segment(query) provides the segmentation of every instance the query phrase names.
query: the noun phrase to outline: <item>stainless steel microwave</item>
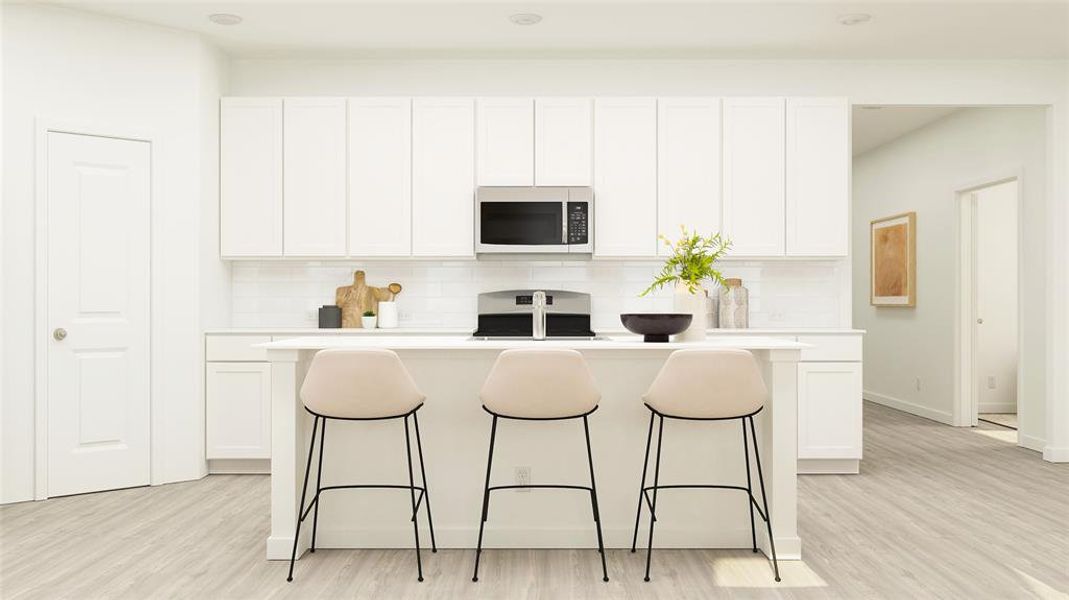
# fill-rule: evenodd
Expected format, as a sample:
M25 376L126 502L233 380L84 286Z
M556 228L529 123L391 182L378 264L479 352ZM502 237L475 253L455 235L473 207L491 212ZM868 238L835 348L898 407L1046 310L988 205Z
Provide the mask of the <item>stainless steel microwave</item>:
M593 253L593 190L588 187L498 187L478 187L476 194L476 234L475 245L477 253Z

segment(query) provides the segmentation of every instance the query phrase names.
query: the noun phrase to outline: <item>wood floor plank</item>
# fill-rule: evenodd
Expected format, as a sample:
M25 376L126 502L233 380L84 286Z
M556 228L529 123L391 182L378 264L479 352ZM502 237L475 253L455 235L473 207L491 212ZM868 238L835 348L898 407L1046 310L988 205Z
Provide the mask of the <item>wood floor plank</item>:
M658 550L653 555L653 582L642 582L645 552L607 551L610 583L601 582L598 553L588 550L485 550L479 584L470 581L474 557L470 550L424 551L425 583L416 582L413 550L321 550L297 564L294 583L286 584L286 563L264 561L264 542L269 528L267 476L213 476L194 482L85 495L0 507L0 597L8 598L427 598L591 599L818 598L1066 598L1069 593L1069 466L1045 463L1034 453L968 429L952 428L876 405L865 404L865 460L858 476L819 475L800 478L799 520L805 560L781 562L782 584L773 582L769 561L746 550Z

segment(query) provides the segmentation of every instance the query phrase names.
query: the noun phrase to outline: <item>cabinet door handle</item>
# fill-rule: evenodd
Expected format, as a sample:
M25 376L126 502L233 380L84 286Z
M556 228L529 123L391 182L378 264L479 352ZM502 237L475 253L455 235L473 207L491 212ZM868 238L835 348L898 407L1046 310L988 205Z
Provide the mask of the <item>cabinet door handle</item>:
M983 319L981 318L977 318L976 322L978 323L976 324L983 324Z
M67 331L63 328L58 328L53 331L53 338L57 341L63 341L67 336Z

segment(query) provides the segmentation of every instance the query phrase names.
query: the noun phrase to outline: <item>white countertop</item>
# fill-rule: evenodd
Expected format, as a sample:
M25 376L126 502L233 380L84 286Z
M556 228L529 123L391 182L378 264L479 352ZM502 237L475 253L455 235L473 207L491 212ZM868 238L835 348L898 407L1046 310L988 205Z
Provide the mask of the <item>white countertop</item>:
M419 350L498 350L518 348L569 348L579 350L671 350L686 348L737 348L749 350L799 350L812 347L806 344L779 338L758 336L719 336L699 342L644 343L640 336L623 336L589 340L544 340L540 341L511 339L501 340L476 340L466 336L436 336L401 335L397 336L355 336L349 337L327 336L308 336L277 341L256 345L269 350L316 350L328 348L384 348L396 350L410 349Z
M384 336L470 336L473 330L469 328L414 328L377 329L347 328L328 329L308 328L222 328L205 330L205 335L278 335L311 336L363 335ZM810 335L857 335L864 334L866 330L846 328L790 328L772 329L764 328L742 329L725 329L714 328L706 330L709 335L724 336L787 336ZM618 337L628 337L630 333L622 329L618 329L598 331L599 335Z

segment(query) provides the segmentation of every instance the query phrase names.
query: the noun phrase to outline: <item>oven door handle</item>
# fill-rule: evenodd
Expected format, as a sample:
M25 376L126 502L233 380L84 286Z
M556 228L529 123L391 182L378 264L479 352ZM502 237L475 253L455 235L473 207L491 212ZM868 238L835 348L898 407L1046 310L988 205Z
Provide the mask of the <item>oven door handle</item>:
M568 223L569 225L568 205L568 201L562 201L562 236L561 243L566 246L569 244L568 234Z

